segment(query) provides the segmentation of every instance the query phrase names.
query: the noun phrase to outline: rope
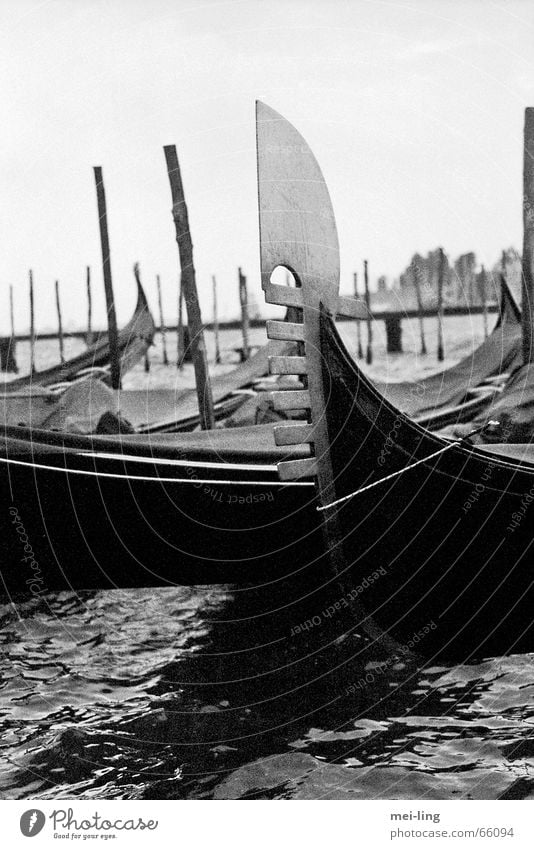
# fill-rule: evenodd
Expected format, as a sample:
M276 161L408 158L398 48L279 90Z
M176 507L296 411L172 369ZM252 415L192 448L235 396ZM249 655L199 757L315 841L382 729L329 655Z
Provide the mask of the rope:
M435 452L378 480L367 485L326 505L315 507L318 512L324 511L330 509L382 484L383 483L398 477L404 473L411 470L420 465L423 464L455 447L460 445L473 436L485 430L487 427L499 425L499 422L493 421L489 421L482 426L474 430L461 439L452 442Z

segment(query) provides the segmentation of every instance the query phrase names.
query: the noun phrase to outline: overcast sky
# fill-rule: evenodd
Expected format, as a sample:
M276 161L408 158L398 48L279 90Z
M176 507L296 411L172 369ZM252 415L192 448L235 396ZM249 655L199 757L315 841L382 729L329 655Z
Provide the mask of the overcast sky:
M162 275L166 321L176 321L177 253L170 210L170 196L162 145L176 143L187 197L204 318L211 318L211 274L218 275L221 312L228 317L237 314L237 265L248 274L250 297L260 299L256 198L254 100L262 99L296 125L315 152L331 192L340 235L343 290L350 291L352 274L368 257L372 274L398 275L415 251L425 252L441 243L451 256L473 249L484 263L493 264L503 246L521 246L523 109L534 104L534 4L529 0L414 0L407 2L369 0L228 0L222 3L197 0L1 0L0 82L3 108L0 129L1 192L0 333L7 329L8 286L14 284L18 330L28 327L27 271L34 268L38 330L55 324L53 282L60 279L65 323L71 327L85 325L85 265L93 267L97 322L103 322L103 290L92 165L102 165L107 193L113 271L120 323L127 319L135 300L131 265L138 260L149 298L155 308L155 274Z

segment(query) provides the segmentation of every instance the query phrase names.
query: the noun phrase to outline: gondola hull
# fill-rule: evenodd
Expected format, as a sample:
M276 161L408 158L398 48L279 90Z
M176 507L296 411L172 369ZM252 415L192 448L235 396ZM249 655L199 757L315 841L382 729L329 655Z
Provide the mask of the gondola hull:
M262 462L218 460L214 451L210 463L194 457L194 452L175 451L172 461L153 452L137 453L124 444L112 452L56 445L52 444L6 437L0 463L0 496L3 506L0 570L3 594L31 593L39 595L58 590L216 583L264 583L308 565L320 550L313 483L281 485L271 457Z
M385 573L360 596L367 615L401 646L414 641L425 655L442 654L463 656L532 650L534 643L533 537L530 505L534 500L534 467L524 460L521 464L464 444L454 446L431 458L448 444L413 423L385 400L348 357L331 319L323 313L321 324L322 377L328 397L327 416L331 457L337 498L356 493L353 497L325 511L326 525L334 512L340 524L345 561L356 586L372 565L380 564Z

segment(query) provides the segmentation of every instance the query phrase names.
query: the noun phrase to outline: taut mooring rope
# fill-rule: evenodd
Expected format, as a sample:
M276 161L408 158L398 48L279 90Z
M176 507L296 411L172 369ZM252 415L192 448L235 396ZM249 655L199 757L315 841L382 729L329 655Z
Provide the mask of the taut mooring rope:
M437 451L384 477L330 503L316 508L319 512L327 510L347 501L350 499L401 475L406 472L411 470L420 465L426 463L430 460L446 452L456 446L460 445L473 436L483 431L490 426L498 426L500 423L496 421L489 421L482 426L472 431L461 439L453 441Z

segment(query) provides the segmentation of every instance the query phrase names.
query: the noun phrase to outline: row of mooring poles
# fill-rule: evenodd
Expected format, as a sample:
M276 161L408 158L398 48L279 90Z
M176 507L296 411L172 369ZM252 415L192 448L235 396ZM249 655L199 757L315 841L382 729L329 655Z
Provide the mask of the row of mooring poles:
M447 272L447 259L442 247L439 250L438 281L437 292L437 310L438 332L437 355L438 361L443 361L444 357L443 323L444 309L444 289ZM365 358L368 365L372 365L373 357L373 341L371 303L369 280L369 266L368 261L364 259L364 300L367 310L367 344ZM420 273L419 268L413 268L413 280L416 297L422 355L427 354L424 319L424 305L421 288ZM401 316L385 320L388 340L388 352L402 352ZM363 348L361 334L361 322L357 319L357 354L359 358L363 358ZM484 276L484 293L482 297L485 333L487 337L487 304L485 288L485 271ZM359 300L358 283L358 275L354 272L353 279L354 298Z

